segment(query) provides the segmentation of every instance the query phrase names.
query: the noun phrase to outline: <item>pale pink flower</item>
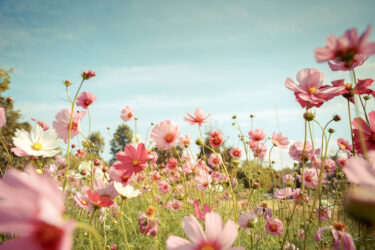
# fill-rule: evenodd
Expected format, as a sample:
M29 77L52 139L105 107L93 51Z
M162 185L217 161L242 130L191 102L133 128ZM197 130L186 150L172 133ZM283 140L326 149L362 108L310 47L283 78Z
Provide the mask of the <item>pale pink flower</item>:
M215 168L219 167L222 162L222 159L220 155L216 153L211 153L208 160L207 159L208 164Z
M139 143L141 144L138 144L137 149L134 145L130 144L126 145L124 149L124 152L121 151L116 154L116 158L120 161L113 164L113 165L116 169L121 170L125 170L126 175L130 175L139 173L143 171L147 166L148 157L148 153L143 143Z
M39 121L39 120L35 118L31 118L31 120L36 121L38 125L42 127L44 131L48 130L49 129L49 125L46 123L42 121Z
M172 121L168 120L167 120L158 124L152 129L151 136L150 136L155 142L157 147L164 150L168 150L172 148L176 143L178 139L179 135L179 128L177 124Z
M345 167L343 167L343 171L345 174L348 181L356 184L361 186L365 186L375 188L375 151L370 151L367 156L369 161L367 161L360 157L356 156L349 159Z
M320 170L313 168L306 168L304 172L304 184L309 187L314 187L318 186L319 174ZM325 181L326 176L325 173L323 173L321 182L324 183ZM300 183L302 183L302 174L299 178Z
M0 107L0 127L1 129L4 125L5 127L6 122L6 118L5 109L6 108Z
M273 235L281 235L283 232L283 223L279 219L273 218L268 218L265 226L265 230L269 233Z
M328 36L326 42L327 44L325 48L315 48L315 57L318 62L325 62L327 61L332 71L343 70L351 70L358 66L362 65L367 58L368 57L375 53L375 42L366 42L370 35L371 27L372 26L368 26L365 32L359 37L356 27L349 30L347 30L343 36L337 38L336 36L332 35Z
M72 249L73 240L72 235L75 223L71 220L64 220L63 216L64 212L64 198L56 182L49 177L40 175L35 172L33 168L28 166L25 173L15 169L11 169L6 172L5 177L0 180L0 195L1 199L0 208L0 232L6 234L17 235L17 238L2 243L0 249L55 249L59 250Z
M184 120L191 125L196 125L201 126L203 122L204 123L208 123L207 119L210 115L210 114L206 116L205 115L204 111L198 108L197 107L194 111L194 115L192 115L189 113L187 113L188 117L184 117Z
M183 135L185 136L181 136L178 141L178 144L181 149L183 149L189 147L189 146L191 143L192 137L189 135Z
M348 152L352 151L352 145L349 143L350 142L342 138L339 138L337 141L337 143L340 149L344 151Z
M257 129L253 130L250 130L248 134L251 141L256 142L264 140L266 136L266 133L262 130L264 129Z
M342 156L338 158L337 161L338 165L342 167L346 166L346 164L348 160L348 158L344 156Z
M315 215L317 219L318 218L320 217L320 220L324 221L330 218L331 218L332 214L331 210L327 207L324 206L320 207L320 212L318 207L315 211Z
M82 108L87 110L90 105L98 98L95 96L90 92L82 92L77 98L77 106L83 107Z
M288 242L284 244L283 249L284 250L298 250L298 248L292 243L291 243Z
M166 194L170 192L171 190L171 186L165 181L160 181L158 184L159 191L163 194Z
M242 154L242 150L238 147L233 147L230 151L230 155L233 157L237 158L241 158Z
M206 204L203 205L202 210L202 212L199 206L199 201L197 200L195 200L193 204L194 208L194 212L196 217L203 221L205 220L205 218L206 214L212 211L210 207Z
M289 144L289 142L288 138L284 136L283 137L281 133L274 134L276 133L274 132L272 136L273 145L280 148L287 148Z
M126 106L122 109L121 114L121 116L120 116L123 121L126 122L131 120L134 114L132 108L130 106Z
M302 189L298 188L294 190L293 201L294 199L295 203L300 204L304 203L309 202L310 199L306 194L302 194L301 190Z
M294 190L293 192L292 188L288 187L287 188L279 189L275 190L274 195L275 198L279 200L283 200L288 198L292 196L293 194L294 196Z
M172 201L168 202L168 207L172 210L176 211L181 209L182 207L182 202L176 199L175 199Z
M317 242L321 241L324 231L329 230L333 238L332 246L334 250L356 250L353 239L350 234L346 233L345 231L345 227L346 226L341 223L337 222L332 226L326 226L318 229L313 239Z
M53 127L56 131L57 135L66 142L67 144L69 135L70 123L71 109L70 108L61 110L56 114L55 119L56 119L53 123ZM84 116L85 116L86 112L79 112L75 110L74 110L72 118L71 133L71 137L69 138L72 138L79 134L81 131L80 123Z
M289 184L289 185L294 183L295 179L293 175L291 174L287 174L283 176L283 181L285 184Z
M341 86L335 87L326 85L322 85L324 77L323 73L317 69L309 68L300 70L297 74L297 80L299 84L298 86L291 78L286 78L285 85L288 89L293 91L295 95L297 100L302 108L320 107L323 103L329 100L339 94L345 87Z
M253 150L254 157L264 158L266 156L267 148L263 143L259 142L258 141L253 149L252 147L252 152Z
M223 141L223 137L220 131L212 131L214 132L210 132L211 138L210 136L209 142L211 145L212 146L216 148L222 145Z
M90 69L91 70L85 71L81 74L81 75L84 80L88 80L93 77L96 76L96 73Z
M212 183L212 179L210 175L206 174L203 173L195 178L196 183L196 187L199 191L203 191L207 189L210 184Z
M291 145L289 150L289 154L294 160L298 161L302 161L303 159L307 160L311 158L315 155L320 153L320 151L319 149L313 150L312 146L311 145L307 140L305 145L304 146L304 142L298 141L296 142L295 142Z
M127 185L130 183L132 175L126 170L128 169L116 169L115 167L111 167L109 170L109 175L110 179L116 182L118 182L125 186L126 185Z
M178 165L178 163L177 159L176 159L172 157L172 158L169 159L167 164L167 168L172 169L176 169Z
M326 159L325 162L324 169L327 173L327 174L331 176L332 175L334 174L336 169L336 165L335 161L334 161L331 159Z
M257 217L255 213L251 212L243 212L238 219L238 223L240 227L245 229L248 228L252 228L254 227L256 222L257 222Z
M368 115L370 126L365 122L362 118L358 117L353 120L352 123L355 129L353 129L354 137L354 146L357 151L362 154L364 151L362 148L361 137L360 133L362 133L363 137L363 142L366 146L366 150L370 151L371 150L375 150L375 111L371 111Z
M191 249L191 250L198 249L236 250L245 249L243 248L231 248L231 245L235 242L238 233L236 224L232 221L228 220L224 227L224 225L220 215L214 212L206 213L205 224L205 233L203 230L197 219L193 216L189 216L185 217L182 223L182 226L186 234L190 241L176 236L171 236L167 239L166 246L168 250L172 250Z

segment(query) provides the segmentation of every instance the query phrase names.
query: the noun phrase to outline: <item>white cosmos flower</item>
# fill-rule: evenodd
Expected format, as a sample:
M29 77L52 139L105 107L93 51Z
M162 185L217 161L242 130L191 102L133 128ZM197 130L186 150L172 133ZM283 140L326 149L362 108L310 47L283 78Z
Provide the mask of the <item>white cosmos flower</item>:
M38 156L51 157L56 155L60 152L59 147L62 141L58 137L54 129L51 128L45 131L44 131L42 127L38 125L35 125L30 132L28 132L22 129L22 130L17 129L15 133L15 137L13 137L13 144L17 147L21 149L27 154L33 156Z
M140 191L133 188L133 186L129 185L123 186L122 183L118 182L114 182L114 186L116 190L122 197L127 199L129 198L133 198L138 196L140 192Z

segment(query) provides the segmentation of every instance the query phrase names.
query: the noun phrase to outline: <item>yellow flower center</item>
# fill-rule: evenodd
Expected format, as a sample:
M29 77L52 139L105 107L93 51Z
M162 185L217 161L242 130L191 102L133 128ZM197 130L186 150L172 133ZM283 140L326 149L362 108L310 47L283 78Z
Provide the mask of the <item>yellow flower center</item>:
M165 141L168 143L172 142L174 139L174 135L172 134L167 134L165 137Z
M312 94L316 94L317 92L317 88L314 86L313 86L309 88L309 92Z
M138 160L134 160L132 163L134 167L135 166L139 165L139 161Z
M82 205L87 205L89 203L87 201L83 200L81 202Z
M42 149L42 145L38 142L35 142L32 146L33 149L37 151L41 150Z
M201 250L215 250L215 248L211 245L205 245L207 244L203 245L200 249Z
M346 149L346 146L344 144L340 144L340 145L342 149Z
M274 232L276 232L278 227L277 226L276 224L271 224L270 226L270 230Z

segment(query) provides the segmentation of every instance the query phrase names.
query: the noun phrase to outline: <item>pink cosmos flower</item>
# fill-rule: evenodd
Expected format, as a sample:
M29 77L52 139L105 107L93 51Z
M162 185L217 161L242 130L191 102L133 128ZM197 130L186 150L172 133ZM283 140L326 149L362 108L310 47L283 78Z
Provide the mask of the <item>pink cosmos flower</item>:
M279 189L275 190L274 195L275 198L279 200L283 200L288 198L292 196L293 194L294 196L294 190L293 192L292 188L288 187L287 188Z
M71 220L67 221L63 219L64 207L64 198L56 182L49 177L37 174L32 167L28 166L24 172L15 169L11 169L6 172L5 177L0 180L0 195L1 199L0 208L0 233L17 235L17 238L4 242L0 245L0 249L54 249L59 250L72 249L73 240L72 235L75 223Z
M129 184L131 180L132 175L126 170L128 169L116 169L115 167L111 167L109 170L109 175L110 179L116 182L118 182L125 186Z
M141 214L138 218L138 223L140 228L140 232L145 235L147 236L150 235L154 237L157 233L158 232L159 220L156 218L152 218L151 216L147 216L147 214Z
M181 136L179 139L178 144L181 149L186 148L188 148L191 143L192 137L189 135L183 135L185 136Z
M179 128L177 124L169 120L167 120L158 124L152 129L151 136L150 136L155 142L157 147L164 150L168 150L172 148L176 143L177 140L179 136Z
M331 218L332 214L331 210L327 207L323 206L324 207L320 207L320 212L318 208L317 210L316 208L315 213L316 218L319 218L320 216L320 220L324 221L330 218Z
M257 217L255 213L251 212L243 212L238 219L238 223L240 227L245 229L248 228L252 228L254 227L256 222L257 222Z
M264 129L257 129L253 130L250 130L248 134L251 141L256 142L264 140L266 136L266 133L262 130Z
M353 87L351 83L345 83L345 82L344 78L340 80L332 81L332 85L336 87L340 87L341 86L345 87L339 94L346 98L351 102L354 104L354 95L362 95L367 94L367 95L371 94L375 97L375 91L369 88L371 85L373 81L372 79L362 79L364 80L358 79L358 80L354 88Z
M180 201L176 199L175 199L172 201L168 202L168 207L172 210L176 211L181 209L182 208L182 204L181 201Z
M126 122L131 120L134 114L132 108L130 106L126 106L122 109L121 114L121 116L120 116L123 121Z
M338 165L342 167L345 167L347 162L348 158L344 156L342 156L338 158L337 161Z
M291 78L286 78L285 85L288 89L293 91L295 95L297 100L302 108L309 107L307 108L315 107L319 107L325 102L331 99L340 93L344 88L343 86L335 87L330 86L326 85L322 85L324 77L323 73L317 69L309 68L300 70L297 74L297 80L299 84L298 86Z
M301 204L305 202L309 202L310 198L306 194L302 194L301 190L300 188L296 188L294 192L293 199L297 204Z
M185 239L175 236L171 236L167 239L166 246L168 250L192 249L204 249L227 250L239 250L245 248L231 248L230 246L234 243L236 239L238 234L236 225L232 220L228 220L224 227L224 225L220 215L214 212L206 213L205 224L205 233L201 226L195 217L191 216L186 216L182 222L182 226L187 236L191 242Z
M96 76L96 73L90 69L91 70L85 71L81 74L83 75L81 75L84 80L88 80L93 77Z
M344 151L348 152L352 151L352 145L349 143L350 142L342 138L339 138L337 141L337 143L340 149Z
M264 158L266 156L267 148L263 143L259 142L258 141L253 149L252 147L252 152L253 150L254 157Z
M170 192L171 190L171 186L165 181L160 181L158 184L159 191L163 194L166 194Z
M287 174L283 176L283 182L286 184L293 184L295 180L294 176L291 174Z
M365 122L362 118L358 117L353 120L352 123L355 129L353 129L354 137L354 146L357 151L361 154L365 151L362 148L360 131L362 131L365 147L366 145L366 150L370 151L371 150L375 150L375 111L371 111L368 115L370 126Z
M210 132L211 138L210 136L209 142L212 146L216 148L222 145L223 141L223 137L220 131L213 131L215 132Z
M294 160L298 161L302 161L302 158L306 160L311 158L315 155L320 153L320 151L319 149L313 150L312 146L311 145L307 140L305 145L304 146L304 142L298 141L296 142L295 142L291 145L289 150L289 154Z
M203 205L202 210L202 212L199 206L199 201L197 200L195 200L193 204L194 208L194 212L196 217L203 221L205 220L205 218L206 214L212 211L208 205L206 204Z
M0 127L1 129L4 125L5 127L6 121L5 108L1 107L0 108Z
M206 174L201 174L195 178L196 183L196 187L199 191L203 191L207 189L208 186L212 183L212 179L210 175Z
M345 174L348 181L356 184L362 186L370 187L375 188L375 151L370 151L367 156L369 161L367 161L362 158L357 156L353 157L348 160L346 165L343 169L344 174Z
M204 111L198 108L197 107L194 111L194 116L189 113L187 113L188 117L184 117L184 120L191 125L196 125L201 126L203 122L204 123L208 123L207 119L210 115L210 114L206 116L205 115Z
M233 147L230 151L230 155L235 158L241 158L242 154L242 150L238 147Z
M273 145L280 148L287 148L289 144L289 142L288 138L284 136L283 137L281 133L274 134L276 133L274 132L272 136Z
M265 226L265 230L269 233L273 235L281 235L283 232L283 223L279 219L273 218L268 218Z
M345 227L346 226L341 223L337 222L332 226L326 226L318 229L313 239L317 242L321 241L323 233L327 230L328 230L332 231L330 232L333 238L332 246L334 250L356 250L353 239L349 234L345 232Z
M169 159L167 165L168 168L171 169L176 169L178 164L178 163L177 159L176 159L172 157L172 158Z
M311 168L306 168L304 172L304 184L309 187L314 187L318 186L319 174L320 170L319 169ZM326 179L325 181L326 176L324 172L322 175L321 183L325 183ZM302 183L302 174L299 178L300 183Z
M325 162L324 169L327 173L327 174L331 176L332 175L334 174L336 169L336 165L335 161L334 161L331 159L326 159Z
M42 121L39 121L39 120L35 118L31 118L31 120L36 121L38 125L42 127L44 131L48 130L49 129L49 125L46 123Z
M351 70L358 66L362 65L367 58L368 57L375 53L375 42L365 42L369 37L371 29L371 26L368 26L365 32L359 37L356 27L346 31L344 35L338 38L333 35L327 36L327 46L324 48L315 48L315 57L318 62L324 62L328 61L329 66L333 71L342 70Z
M222 164L222 159L220 155L215 153L211 153L209 159L207 160L208 164L215 168L220 166L221 162Z
M126 175L132 176L130 175L135 174L142 172L147 166L148 157L148 153L143 143L139 143L141 144L138 144L137 149L134 145L130 144L126 145L124 149L124 152L121 152L121 151L116 154L116 158L120 161L113 164L114 167L119 170L124 170Z
M64 140L65 144L66 143L68 142L70 123L71 109L70 108L61 110L56 114L55 119L56 119L53 123L53 127L60 138ZM75 110L74 110L72 118L71 133L71 138L72 138L79 134L81 131L80 123L84 116L85 116L86 112L79 112Z
M83 92L78 96L76 105L82 107L82 108L87 110L90 105L98 98L95 96L90 92Z

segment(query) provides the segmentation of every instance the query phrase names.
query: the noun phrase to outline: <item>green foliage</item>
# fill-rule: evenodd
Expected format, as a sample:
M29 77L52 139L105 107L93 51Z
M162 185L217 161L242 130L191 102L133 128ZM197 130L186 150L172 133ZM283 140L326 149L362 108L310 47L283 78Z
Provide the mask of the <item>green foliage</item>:
M10 81L11 77L9 73L12 73L13 71L13 69L6 70L2 68L0 68L0 94L8 89L9 89L9 84L11 83Z
M88 138L88 139L90 142L91 155L99 157L101 155L99 154L104 152L105 142L104 138L101 135L99 131L95 131L93 132L92 132Z
M133 133L131 129L128 125L124 124L122 124L117 127L116 131L113 136L112 140L110 142L110 150L112 157L110 161L110 165L111 164L116 161L116 153L122 150L124 150L124 148L127 144L131 143L133 137Z

